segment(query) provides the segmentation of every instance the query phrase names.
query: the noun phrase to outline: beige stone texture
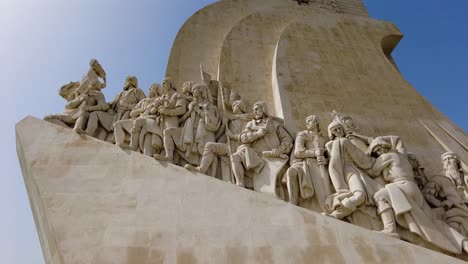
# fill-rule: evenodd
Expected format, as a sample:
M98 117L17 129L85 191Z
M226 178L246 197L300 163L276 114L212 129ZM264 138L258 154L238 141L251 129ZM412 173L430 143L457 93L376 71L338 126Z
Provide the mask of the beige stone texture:
M197 174L167 163L161 163L141 154L125 150L103 141L75 133L70 129L28 116L16 126L18 154L46 262L51 263L285 263L463 263L457 259L371 231L300 208L266 195L250 191L201 174Z
M324 127L331 121L330 111L335 110L352 115L364 134L374 137L381 135L399 135L409 151L415 153L428 175L438 174L441 170L439 159L441 154L447 151L453 151L461 158L464 169L468 170L468 136L459 128L435 108L402 77L390 54L403 36L394 23L368 18L361 1L337 1L338 5L345 13L339 14L320 8L315 2L308 6L299 6L295 1L277 0L224 0L205 7L187 20L175 39L166 73L173 78L179 86L183 81L199 79L199 63L203 64L207 71L218 75L218 79L227 83L251 103L260 100L266 100L272 114L285 119L287 127L295 133L304 129L303 119L310 114L319 115Z

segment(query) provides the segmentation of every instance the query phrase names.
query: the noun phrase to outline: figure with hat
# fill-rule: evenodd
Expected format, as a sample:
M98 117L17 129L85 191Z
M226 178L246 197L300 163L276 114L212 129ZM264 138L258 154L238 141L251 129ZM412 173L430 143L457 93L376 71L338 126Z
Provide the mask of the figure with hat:
M384 225L383 233L394 237L399 238L397 231L397 224L415 234L424 240L442 249L453 253L460 254L466 249L466 238L461 234L442 221L435 217L430 207L426 202L414 179L413 170L411 165L406 155L392 149L391 144L386 141L381 136L372 141L369 147L369 154L377 156L377 158L371 169L367 170L369 174L375 177L382 176L386 183L385 188L375 193L374 198L377 204L378 210Z
M341 123L335 119L328 127L328 135L331 141L325 145L330 156L328 168L329 173L332 184L336 192L328 197L325 205L329 215L338 219L342 219L351 215L358 210L363 212L367 215L372 216L375 214L372 197L375 191L383 187L382 185L370 178L363 170L370 169L374 162L374 158L368 156L359 148L351 142L351 140L345 136L345 129ZM356 219L350 221L357 224L360 220L358 216Z

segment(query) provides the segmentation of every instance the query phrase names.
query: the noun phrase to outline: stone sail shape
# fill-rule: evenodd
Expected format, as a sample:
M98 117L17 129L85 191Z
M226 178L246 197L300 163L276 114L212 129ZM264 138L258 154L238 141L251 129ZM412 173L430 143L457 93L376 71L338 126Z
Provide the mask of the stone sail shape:
M451 257L306 210L260 193L252 192L200 174L194 174L180 167L158 162L141 154L124 150L105 142L86 136L81 136L70 130L32 117L27 117L16 125L17 149L23 174L46 263L250 263L308 263L312 260L317 263L457 263L462 261Z
M295 132L302 130L303 119L311 113L318 115L323 122L331 121L330 111L334 110L350 114L365 134L372 136L386 134L400 135L408 150L416 154L428 172L438 173L441 165L433 160L440 160L440 155L447 151L453 151L461 158L463 167L467 169L468 159L468 137L462 130L436 109L402 77L390 54L403 36L393 23L369 18L361 0L335 1L342 13L337 13L318 3L328 1L310 1L310 5L298 5L295 1L279 0L245 0L239 1L223 0L203 8L188 19L176 37L167 68L166 74L174 79L178 85L187 80L200 79L199 64L203 64L206 70L250 100L249 104L259 100L265 100L273 114L286 120L286 126Z

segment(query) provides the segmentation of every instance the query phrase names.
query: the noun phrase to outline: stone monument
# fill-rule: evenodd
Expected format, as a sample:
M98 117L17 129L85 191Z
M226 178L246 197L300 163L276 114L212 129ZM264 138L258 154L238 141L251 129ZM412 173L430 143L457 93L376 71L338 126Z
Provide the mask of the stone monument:
M106 87L106 67L93 58L82 80L63 85L58 93L67 101L64 113L45 116L44 121L28 116L16 126L18 154L46 263L413 263L456 263L468 259L468 136L433 107L402 78L391 56L402 35L392 23L369 18L361 0L222 0L203 8L187 20L175 39L162 85L152 84L147 95L139 88L137 76L128 76L121 92L109 103L100 90Z

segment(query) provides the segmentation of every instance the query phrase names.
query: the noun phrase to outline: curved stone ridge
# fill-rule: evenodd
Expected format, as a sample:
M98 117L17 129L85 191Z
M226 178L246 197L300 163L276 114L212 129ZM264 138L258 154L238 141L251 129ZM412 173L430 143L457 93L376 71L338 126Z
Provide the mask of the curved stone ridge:
M200 174L195 174L176 166L159 162L140 154L124 150L100 140L77 134L68 129L28 116L16 126L18 154L45 257L46 263L262 263L333 263L463 263L457 259L333 219L258 193L246 190Z

